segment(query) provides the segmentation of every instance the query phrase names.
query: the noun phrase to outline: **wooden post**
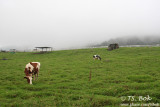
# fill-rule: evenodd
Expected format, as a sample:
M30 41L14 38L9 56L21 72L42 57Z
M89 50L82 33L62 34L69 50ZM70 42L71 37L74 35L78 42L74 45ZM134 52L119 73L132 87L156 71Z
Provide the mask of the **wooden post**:
M92 77L92 72L90 68L89 79L90 82Z
M140 62L140 68L142 63L142 58Z

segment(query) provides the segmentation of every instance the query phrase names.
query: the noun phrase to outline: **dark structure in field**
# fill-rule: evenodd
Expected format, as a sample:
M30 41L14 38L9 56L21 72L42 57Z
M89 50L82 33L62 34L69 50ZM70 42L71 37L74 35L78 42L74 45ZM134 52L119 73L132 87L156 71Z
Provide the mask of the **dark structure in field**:
M118 49L119 47L120 46L116 43L114 44L110 44L108 47L108 51L110 51L114 49Z
M11 60L4 57L1 59L0 60Z
M1 52L5 52L4 53L8 51L5 50L1 50Z

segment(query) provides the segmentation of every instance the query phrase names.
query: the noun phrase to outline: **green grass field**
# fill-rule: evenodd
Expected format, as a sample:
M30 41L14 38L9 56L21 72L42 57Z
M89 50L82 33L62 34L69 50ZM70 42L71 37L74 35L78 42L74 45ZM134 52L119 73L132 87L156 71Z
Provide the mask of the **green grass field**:
M105 106L110 107L115 107L122 106L122 104L136 103L141 104L153 103L155 104L160 103L160 47L136 47L128 48L124 47L112 51L108 51L104 48L86 49L55 51L51 53L43 54L33 54L29 52L24 53L22 52L18 52L14 54L10 53L0 53L0 59L4 58L8 58L10 60L0 60L0 107L7 106L16 106L20 107L27 106L35 107L36 106L45 107L49 106L53 107L101 107ZM32 61L41 63L41 68L39 74L39 78L37 81L33 81L33 85L29 85L24 77L25 76L24 71L25 66L28 62L32 62ZM95 54L99 54L102 58L102 61L97 60L93 60L92 56ZM148 101L144 98L149 95L150 99ZM139 99L141 95L144 99L143 100ZM90 71L91 73L91 79L90 76Z

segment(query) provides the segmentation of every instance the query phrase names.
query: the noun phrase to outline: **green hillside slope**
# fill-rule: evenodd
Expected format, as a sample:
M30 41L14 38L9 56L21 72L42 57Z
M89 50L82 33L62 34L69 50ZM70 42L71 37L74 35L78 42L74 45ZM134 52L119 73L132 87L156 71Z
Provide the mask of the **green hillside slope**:
M112 51L108 51L104 48L86 49L55 51L51 53L45 54L33 54L29 52L24 53L18 52L14 54L8 53L0 53L0 59L6 58L10 60L0 60L0 106L39 106L44 107L42 106L73 107L89 107L112 106L123 106L123 104L146 104L150 103L159 104L160 102L160 47L134 47L130 48L121 48ZM24 77L25 76L24 71L25 66L28 62L32 62L32 61L41 63L39 78L37 81L33 81L33 85L29 85ZM92 55L97 54L102 57L102 60L93 60Z

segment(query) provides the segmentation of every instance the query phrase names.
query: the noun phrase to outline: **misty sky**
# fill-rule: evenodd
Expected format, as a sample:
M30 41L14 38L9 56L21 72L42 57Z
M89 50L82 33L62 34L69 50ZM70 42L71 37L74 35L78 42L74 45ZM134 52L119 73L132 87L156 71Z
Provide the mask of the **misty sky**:
M0 49L9 48L33 48L37 46L51 46L55 49L67 48L86 45L92 43L102 42L113 38L127 36L148 36L153 35L160 36L160 0L0 0Z

